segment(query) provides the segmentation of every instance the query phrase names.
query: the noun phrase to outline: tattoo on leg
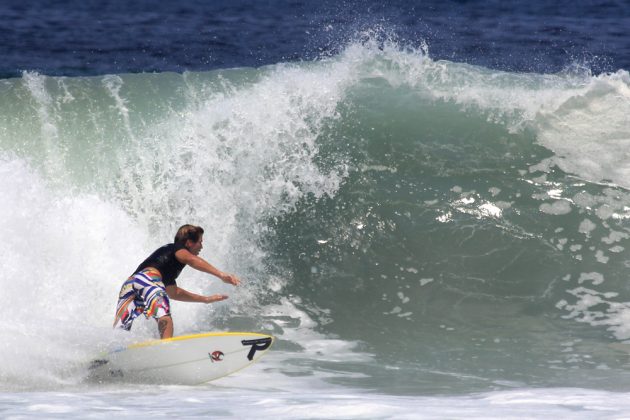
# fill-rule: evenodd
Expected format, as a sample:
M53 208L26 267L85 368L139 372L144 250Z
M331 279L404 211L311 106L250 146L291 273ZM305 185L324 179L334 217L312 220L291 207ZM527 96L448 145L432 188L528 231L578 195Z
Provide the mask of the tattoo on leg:
M168 325L168 321L165 319L160 319L158 322L158 330L161 338L162 336L163 338L166 329Z

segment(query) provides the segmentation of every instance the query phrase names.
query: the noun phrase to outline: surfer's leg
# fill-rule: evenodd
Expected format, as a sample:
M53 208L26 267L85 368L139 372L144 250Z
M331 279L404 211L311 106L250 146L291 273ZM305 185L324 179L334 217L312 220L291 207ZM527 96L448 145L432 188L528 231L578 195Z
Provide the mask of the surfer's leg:
M133 284L133 275L124 283L120 290L114 322L114 328L120 320L121 324L120 327L126 330L130 330L134 319L144 311L142 300L138 301L139 297L134 289Z
M158 322L158 327L161 338L170 338L173 334L173 322L170 316L170 302L160 277L154 272L150 270L144 270L130 277L124 284L120 291L114 327L120 319L122 329L129 330L135 318L143 313L147 318L154 317Z
M146 317L154 317L158 324L158 329L161 339L173 337L173 323L170 311L170 302L166 292L162 290L159 290L154 292L147 302L147 309L145 313Z
M173 337L173 322L170 311L170 301L165 289L158 276L157 281L153 282L142 290L143 297L146 305L145 314L147 318L151 317L155 318L158 324L158 329L161 339Z
M158 327L159 334L161 339L171 338L173 335L173 330L174 332L172 317L168 315L160 317L161 318L157 319Z

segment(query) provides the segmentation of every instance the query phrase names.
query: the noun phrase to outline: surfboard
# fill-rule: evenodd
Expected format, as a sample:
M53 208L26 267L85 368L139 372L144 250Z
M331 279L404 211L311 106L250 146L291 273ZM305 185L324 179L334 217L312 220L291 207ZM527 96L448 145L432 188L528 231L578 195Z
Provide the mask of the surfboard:
M236 372L256 362L270 349L274 339L271 335L246 332L218 332L182 336L161 340L154 340L134 344L124 348L106 353L90 363L89 370L89 379L100 381L123 381L128 382L195 385L211 381Z

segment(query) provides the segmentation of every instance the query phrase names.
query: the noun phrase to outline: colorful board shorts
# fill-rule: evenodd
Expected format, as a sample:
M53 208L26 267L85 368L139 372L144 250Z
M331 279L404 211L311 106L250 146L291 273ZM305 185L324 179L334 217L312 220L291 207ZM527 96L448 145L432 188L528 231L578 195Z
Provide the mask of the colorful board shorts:
M170 314L170 302L164 286L159 271L148 268L133 275L127 279L120 290L115 319L114 326L115 328L119 320L121 323L120 327L126 330L130 330L134 319L143 314L148 318L152 317L157 319Z

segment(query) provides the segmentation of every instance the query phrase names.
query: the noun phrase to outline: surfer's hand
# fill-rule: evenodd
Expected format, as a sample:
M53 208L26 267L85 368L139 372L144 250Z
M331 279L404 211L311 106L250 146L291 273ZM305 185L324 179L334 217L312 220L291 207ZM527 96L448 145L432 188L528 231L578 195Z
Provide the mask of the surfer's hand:
M211 296L206 296L205 303L211 303L221 301L229 298L227 297L229 296L220 294L216 294Z
M235 276L231 274L224 273L222 277L221 278L223 282L236 286L240 284L240 279L239 279Z

